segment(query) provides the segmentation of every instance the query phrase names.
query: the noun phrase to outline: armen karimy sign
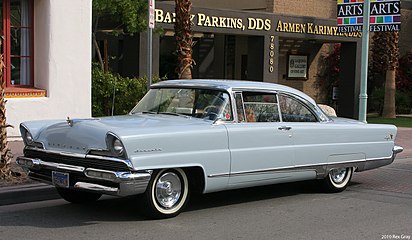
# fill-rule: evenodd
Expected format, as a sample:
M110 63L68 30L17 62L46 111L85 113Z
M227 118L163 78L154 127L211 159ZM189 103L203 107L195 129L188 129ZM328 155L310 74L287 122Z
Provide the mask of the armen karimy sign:
M400 0L370 0L370 31L373 32L400 31L401 15L401 11ZM342 33L347 32L362 32L363 16L363 6L364 0L337 0L337 11L338 31Z

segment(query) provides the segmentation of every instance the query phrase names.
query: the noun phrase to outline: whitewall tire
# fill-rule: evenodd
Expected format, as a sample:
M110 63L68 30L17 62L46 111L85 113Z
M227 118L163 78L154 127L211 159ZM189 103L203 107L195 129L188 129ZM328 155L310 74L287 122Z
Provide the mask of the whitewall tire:
M353 174L354 168L350 167L346 168L341 168L331 169L328 174L326 178L322 181L324 181L324 187L326 191L331 192L340 192L344 190L345 190L349 183Z
M147 208L145 209L147 214L150 218L167 218L177 216L182 211L188 200L189 194L189 185L188 178L184 170L179 168L175 169L164 169L154 172L144 195Z

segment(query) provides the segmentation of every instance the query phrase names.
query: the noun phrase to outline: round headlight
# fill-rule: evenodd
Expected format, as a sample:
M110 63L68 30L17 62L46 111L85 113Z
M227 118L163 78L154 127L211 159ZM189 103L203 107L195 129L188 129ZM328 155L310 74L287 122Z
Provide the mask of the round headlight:
M119 139L115 139L113 142L113 149L114 153L118 154L116 155L120 155L122 154L124 150L124 146L123 145Z
M26 131L25 134L24 138L25 140L26 145L30 145L33 144L33 138L30 132Z

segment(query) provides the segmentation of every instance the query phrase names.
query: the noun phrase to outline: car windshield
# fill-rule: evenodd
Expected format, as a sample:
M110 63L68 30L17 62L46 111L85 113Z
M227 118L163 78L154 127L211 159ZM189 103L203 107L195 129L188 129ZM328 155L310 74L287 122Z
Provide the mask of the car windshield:
M220 119L225 121L229 121L233 119L229 94L226 92L217 90L201 89L177 88L155 88L150 90L134 108L131 112L131 114L141 113L142 114L160 114L179 115L187 117L204 118L202 119L213 120Z

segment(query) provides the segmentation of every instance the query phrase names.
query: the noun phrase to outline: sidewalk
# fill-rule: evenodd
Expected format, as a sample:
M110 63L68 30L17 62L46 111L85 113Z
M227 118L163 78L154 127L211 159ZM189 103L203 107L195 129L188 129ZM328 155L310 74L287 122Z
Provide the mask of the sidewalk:
M54 187L46 184L30 181L30 182L23 184L4 187L0 187L0 206L34 201L38 201L54 199L60 198L59 197ZM398 128L398 134L395 141L396 144L403 147L404 151L397 155L397 159L412 158L412 128ZM23 155L23 143L20 141L12 141L14 142L9 142L9 146L14 156L12 161L13 167L17 168L16 167L15 158L18 156Z
M19 182L14 184L12 183L8 186L0 186L0 206L4 205L8 205L28 202L48 200L60 198L57 192L53 186L27 179L21 179ZM15 161L17 156L23 155L23 149L24 145L22 141L9 141L9 147L13 155L11 166L12 170L23 173L24 171L19 167Z
M398 128L398 133L395 140L395 143L400 146L404 148L404 151L396 156L398 157L396 158L412 158L412 128Z

